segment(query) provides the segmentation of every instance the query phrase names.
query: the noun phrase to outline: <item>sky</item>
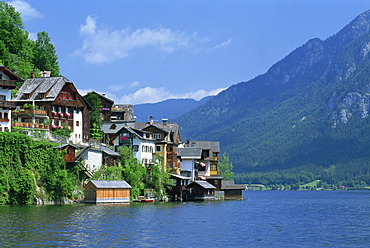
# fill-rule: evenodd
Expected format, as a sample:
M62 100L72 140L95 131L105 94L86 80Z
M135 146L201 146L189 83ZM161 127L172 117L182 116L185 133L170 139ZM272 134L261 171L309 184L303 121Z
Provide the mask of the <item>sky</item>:
M105 1L89 0L14 0L6 2L14 6L21 15L25 28L29 33L31 39L35 39L38 32L46 31L55 47L61 74L72 81L82 95L90 91L95 91L104 94L116 103L127 104L154 103L173 98L191 98L197 100L210 95L215 95L234 84L246 81L266 72L271 66L311 39L318 38L324 40L338 32L346 25L360 14L370 9L370 0L195 0L109 0Z

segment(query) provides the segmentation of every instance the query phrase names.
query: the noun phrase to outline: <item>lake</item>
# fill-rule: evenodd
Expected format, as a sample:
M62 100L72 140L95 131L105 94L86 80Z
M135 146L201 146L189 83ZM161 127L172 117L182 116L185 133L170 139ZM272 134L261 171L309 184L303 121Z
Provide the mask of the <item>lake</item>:
M169 203L133 203L129 205L86 205L82 204L49 206L0 206L0 247L7 247L370 247L370 191L245 191L244 200L203 202Z

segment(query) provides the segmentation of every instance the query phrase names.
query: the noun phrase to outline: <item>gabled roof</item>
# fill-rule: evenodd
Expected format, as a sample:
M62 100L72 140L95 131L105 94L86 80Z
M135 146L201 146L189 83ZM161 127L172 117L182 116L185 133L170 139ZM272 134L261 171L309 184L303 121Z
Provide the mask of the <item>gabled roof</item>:
M219 153L220 151L220 142L218 141L188 141L185 143L185 147L196 147L201 148L204 150L212 150L212 152L216 152Z
M178 155L182 159L201 159L202 149L203 148L189 148L185 147L187 148L179 148L177 149Z
M143 130L139 130L131 127L126 124L128 123L120 122L122 123L116 122L105 122L102 126L101 130L105 133L108 134L118 134L124 131L126 131L132 134L138 138L139 139L150 140L154 140L152 141L156 140L152 138L145 138L143 134L146 133L150 133ZM112 129L111 128L113 124L115 127L116 128Z
M154 123L146 122L136 122L135 124L135 128L142 130L143 130L149 127L150 126L154 126L159 129L163 131L167 132L168 135L170 135L170 141L175 142L177 142L177 140L176 140L179 135L180 131L179 130L179 126L177 123L173 122L152 122Z
M110 149L106 147L102 146L101 149L103 152L111 156L120 157L120 154L116 152L115 152Z
M114 101L113 100L108 98L103 94L101 94L95 91L93 91L91 92L97 95L101 98L105 99L107 101L112 103L113 105L114 103Z
M30 78L25 81L14 98L11 100L16 101L54 101L66 83L67 84L73 84L71 81L64 77L42 77L38 78ZM47 94L44 98L40 98L39 93L43 94ZM31 94L29 98L25 98L25 94ZM74 90L78 93L76 89Z
M205 189L215 189L216 187L206 181L195 181L186 186L186 188L192 187L191 186L194 184L196 184L200 186Z
M125 181L124 180L120 181L116 181L100 180L91 180L90 182L98 188L131 188L131 186Z
M2 65L0 65L0 71L1 71L7 75L12 80L16 80L18 82L23 82L24 80L24 79L20 77L4 66Z

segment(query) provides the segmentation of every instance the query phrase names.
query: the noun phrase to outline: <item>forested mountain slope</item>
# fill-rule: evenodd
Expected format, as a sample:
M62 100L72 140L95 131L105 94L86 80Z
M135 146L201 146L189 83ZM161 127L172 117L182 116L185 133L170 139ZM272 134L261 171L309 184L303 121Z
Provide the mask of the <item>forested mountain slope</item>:
M370 123L369 117L370 79L370 10L359 16L335 35L323 41L319 39L312 39L272 66L266 73L246 82L242 82L232 86L201 106L176 119L182 128L182 139L211 140L220 140L222 151L226 152L234 163L236 173L266 172L270 173L289 169L289 173L294 171L298 173L298 168L320 175L333 164L338 172L349 164L354 167L359 166L361 171L365 165L369 167ZM356 172L357 178L369 177L368 172ZM248 180L253 180L247 176Z

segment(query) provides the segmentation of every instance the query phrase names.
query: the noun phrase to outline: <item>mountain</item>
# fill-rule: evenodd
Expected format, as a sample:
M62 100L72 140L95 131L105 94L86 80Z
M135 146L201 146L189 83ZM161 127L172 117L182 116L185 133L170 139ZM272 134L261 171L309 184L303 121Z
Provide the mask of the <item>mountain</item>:
M144 122L148 121L150 116L162 119L162 118L173 119L180 116L194 108L198 107L213 97L209 96L198 101L191 99L170 99L157 103L150 103L140 104L134 105L134 112L136 117L136 121L140 122Z
M227 153L233 163L235 172L241 174L240 181L257 180L247 175L271 175L277 176L287 173L292 173L296 176L303 173L323 178L328 170L335 167L335 181L353 179L370 181L369 169L370 165L370 131L369 104L370 98L370 10L359 16L336 34L325 40L316 38L309 41L272 66L266 73L246 82L241 82L230 87L202 105L174 120L182 127L181 133L182 139L207 140L220 140L222 151Z

